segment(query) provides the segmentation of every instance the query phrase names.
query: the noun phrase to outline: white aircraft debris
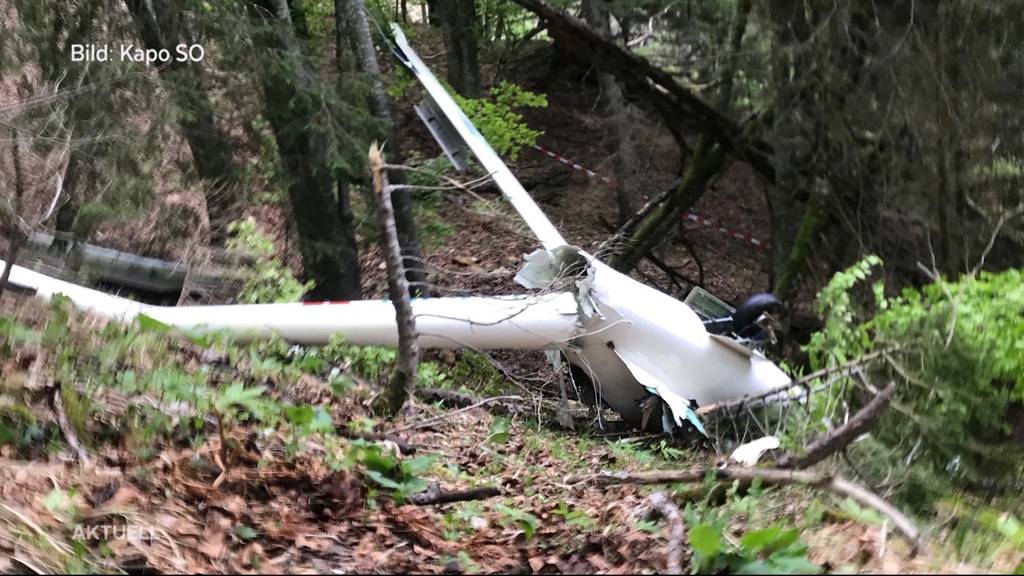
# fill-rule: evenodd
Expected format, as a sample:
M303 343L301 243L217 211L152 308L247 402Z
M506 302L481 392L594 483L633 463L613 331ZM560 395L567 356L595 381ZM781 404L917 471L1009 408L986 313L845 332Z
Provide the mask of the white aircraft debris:
M773 436L765 436L742 445L736 448L730 456L730 460L738 463L746 467L751 467L757 464L765 452L777 449L781 446L779 439Z
M514 296L414 299L413 306L422 347L447 348L470 346L479 349L541 349L558 352L588 375L599 398L634 426L671 429L689 419L699 428L692 407L764 393L791 380L760 352L745 347L733 339L709 333L699 315L687 304L618 272L582 250L569 245L409 45L398 26L394 27L398 55L428 93L432 110L444 117L446 131L454 130L538 238L543 248L529 255L516 280L538 293ZM128 321L142 313L178 328L224 330L241 339L265 338L276 335L298 344L325 344L332 335L341 333L350 344L396 346L397 338L393 307L386 301L163 307L143 304L66 282L15 265L10 281L46 299L61 292L80 308L111 319Z

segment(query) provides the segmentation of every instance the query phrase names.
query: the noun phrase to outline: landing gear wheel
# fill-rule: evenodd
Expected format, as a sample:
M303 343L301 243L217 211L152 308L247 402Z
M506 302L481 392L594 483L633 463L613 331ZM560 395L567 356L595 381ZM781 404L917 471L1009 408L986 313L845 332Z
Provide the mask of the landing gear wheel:
M749 337L761 329L755 323L763 313L779 314L784 308L782 302L776 297L769 293L759 293L749 297L737 308L733 315L733 329L736 334L742 337Z

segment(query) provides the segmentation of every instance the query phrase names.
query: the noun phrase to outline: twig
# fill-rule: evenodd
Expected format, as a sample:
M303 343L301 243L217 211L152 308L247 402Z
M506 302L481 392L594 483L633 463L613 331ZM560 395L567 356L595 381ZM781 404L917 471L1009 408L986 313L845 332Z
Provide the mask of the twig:
M643 516L664 518L668 523L666 573L671 574L682 574L682 563L683 545L685 533L685 526L678 506L663 492L658 491L649 495L646 500L647 511Z
M58 386L54 393L53 400L53 407L57 417L59 426L68 444L74 451L80 464L85 465L89 464L90 460L88 453L84 448L80 442L74 428L68 420L61 396L61 388Z
M842 426L823 435L806 446L800 455L791 453L782 456L777 462L777 467L784 468L803 469L812 466L845 447L870 428L889 402L896 389L896 383L892 382L886 388L881 391Z
M826 489L852 499L862 505L873 509L892 520L894 526L911 545L911 553L915 554L920 543L920 533L912 521L892 505L869 490L840 476L833 476L817 472L762 468L707 468L702 467L685 470L664 470L645 472L603 471L595 474L573 475L565 479L565 484L580 484L589 483L598 486L625 484L662 484L703 482L709 473L719 480L731 480L750 481L757 479L768 485L801 485Z

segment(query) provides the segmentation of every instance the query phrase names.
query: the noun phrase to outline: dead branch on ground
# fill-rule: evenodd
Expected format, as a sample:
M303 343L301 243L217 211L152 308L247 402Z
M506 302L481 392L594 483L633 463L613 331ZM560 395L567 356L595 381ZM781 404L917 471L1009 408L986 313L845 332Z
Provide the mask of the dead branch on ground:
M448 411L436 416L389 431L388 434L396 434L429 426L437 422L444 420L461 413L493 403L507 401L525 401L521 396L499 396L497 397L486 398L475 403L453 411Z
M752 481L756 479L767 485L800 485L825 489L850 498L861 505L875 510L892 521L897 530L911 544L911 553L915 554L920 543L920 533L912 521L891 504L866 488L842 477L818 472L763 468L712 468L701 467L685 470L663 470L647 472L603 471L595 474L571 475L565 479L565 484L592 484L600 487L621 484L645 484L702 483L709 474L719 480Z
M649 518L664 518L668 523L666 573L671 574L682 574L682 559L685 531L685 525L678 507L669 496L662 492L655 492L648 496L645 502L642 516Z
M863 407L846 423L842 426L824 434L803 448L802 454L790 453L782 456L777 462L777 466L781 468L804 469L812 466L844 448L871 427L888 404L896 389L896 383L892 382Z
M425 491L415 494L410 497L410 501L414 504L419 505L433 505L485 499L501 495L500 489L496 487L484 487L446 492L441 491L437 485L433 485Z

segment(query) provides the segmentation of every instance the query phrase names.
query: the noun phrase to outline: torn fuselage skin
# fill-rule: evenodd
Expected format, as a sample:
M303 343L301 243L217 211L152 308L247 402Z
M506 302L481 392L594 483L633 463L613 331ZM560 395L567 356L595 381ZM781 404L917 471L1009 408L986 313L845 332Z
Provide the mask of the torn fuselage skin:
M766 392L789 382L789 377L759 352L735 347L708 333L698 315L685 303L623 275L575 247L561 246L552 251L538 250L526 257L526 263L516 280L529 289L571 291L577 299L579 328L570 341L559 347L569 361L583 371L593 383L598 399L611 407L633 425L660 428L660 418L645 418L642 403L651 393L657 396L671 409L671 422L680 427L692 402L703 405Z

